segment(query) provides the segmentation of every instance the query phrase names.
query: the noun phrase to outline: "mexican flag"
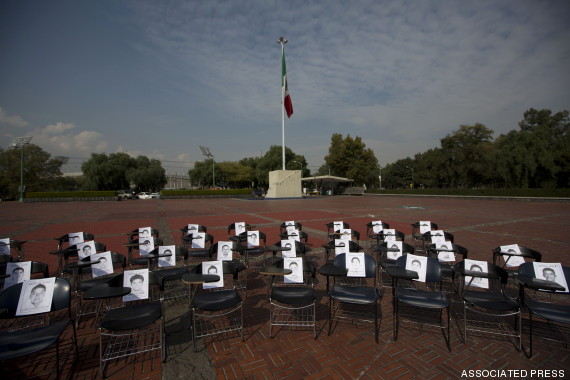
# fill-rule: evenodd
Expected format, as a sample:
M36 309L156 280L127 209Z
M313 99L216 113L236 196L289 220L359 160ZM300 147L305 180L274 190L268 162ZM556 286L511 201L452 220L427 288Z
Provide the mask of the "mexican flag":
M293 113L293 109L290 95L288 90L287 79L285 59L284 50L284 46L282 46L282 85L283 101L284 105L287 115L288 119Z

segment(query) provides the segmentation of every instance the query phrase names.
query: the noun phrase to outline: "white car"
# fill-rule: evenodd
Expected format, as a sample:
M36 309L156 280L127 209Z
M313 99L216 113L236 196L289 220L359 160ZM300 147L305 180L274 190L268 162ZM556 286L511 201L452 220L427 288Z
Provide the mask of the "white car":
M138 194L139 199L151 199L151 194L147 192L142 192Z

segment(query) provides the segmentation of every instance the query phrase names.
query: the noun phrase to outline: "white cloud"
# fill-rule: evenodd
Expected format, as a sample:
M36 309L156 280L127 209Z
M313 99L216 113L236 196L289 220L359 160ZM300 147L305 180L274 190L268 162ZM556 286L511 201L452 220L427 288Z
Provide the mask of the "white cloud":
M9 115L4 109L0 107L0 126L7 127L24 127L29 125L29 123L21 118L20 116Z
M88 158L92 152L103 152L107 149L108 144L100 133L95 131L78 131L74 133L76 126L71 123L58 122L37 130L33 132L34 140L32 141L53 155Z

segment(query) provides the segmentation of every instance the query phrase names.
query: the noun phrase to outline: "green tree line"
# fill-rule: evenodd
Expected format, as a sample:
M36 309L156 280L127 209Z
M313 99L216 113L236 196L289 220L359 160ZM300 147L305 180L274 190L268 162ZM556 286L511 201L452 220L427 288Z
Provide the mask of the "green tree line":
M382 170L382 186L388 188L408 188L412 183L412 172L414 188L567 188L570 184L570 122L568 110L555 113L547 109L538 110L531 108L525 112L518 130L512 130L493 139L494 131L481 124L463 125L440 140L440 146L387 165Z

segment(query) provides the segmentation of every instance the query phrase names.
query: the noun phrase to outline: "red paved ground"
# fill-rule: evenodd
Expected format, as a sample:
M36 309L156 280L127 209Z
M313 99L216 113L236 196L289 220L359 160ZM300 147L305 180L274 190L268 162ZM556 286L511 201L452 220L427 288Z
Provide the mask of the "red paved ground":
M298 200L255 200L233 199L193 200L146 200L114 202L28 203L1 203L0 207L3 217L0 223L0 236L27 241L25 248L26 259L46 262L55 271L55 256L47 254L57 246L53 238L71 232L91 232L112 251L125 253L126 233L140 226L152 226L159 229L166 243L180 243L180 228L190 223L204 224L216 240L227 239L227 225L241 220L255 225L268 236L268 245L277 242L280 222L287 220L299 221L309 236L309 244L313 249L312 258L323 264L322 245L326 240L324 223L342 219L365 236L367 222L379 219L404 232L409 243L412 222L429 219L455 235L455 242L469 248L469 258L492 261L491 250L497 246L516 243L541 251L544 261L560 262L570 266L570 203L415 197L364 196L360 197L326 197ZM570 351L562 346L538 341L533 359L528 359L505 340L470 336L465 344L460 341L455 328L451 335L452 353L447 350L441 332L430 329L402 331L397 342L392 339L392 310L390 297L385 296L382 302L380 342L376 345L369 327L338 326L328 337L328 312L324 278L318 276L317 294L319 301L317 316L321 328L317 340L313 339L310 332L279 330L275 339L269 339L267 298L264 278L258 275L250 283L251 289L245 302L245 343L235 335L206 340L206 348L218 378L441 378L460 378L463 370L478 369L549 370L564 369L566 376L570 374ZM163 367L183 378L193 378L191 363L183 359L189 355L187 338L179 336L176 347L170 346L168 363L162 366L157 356L115 363L108 369L113 378L160 378ZM77 368L70 376L77 379L98 377L98 339L93 321L88 318L82 321L78 330L80 349ZM9 376L23 378L33 375L37 369L21 361L10 367Z

